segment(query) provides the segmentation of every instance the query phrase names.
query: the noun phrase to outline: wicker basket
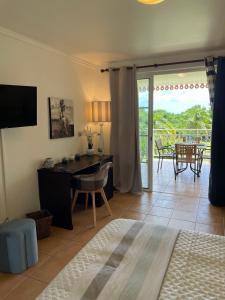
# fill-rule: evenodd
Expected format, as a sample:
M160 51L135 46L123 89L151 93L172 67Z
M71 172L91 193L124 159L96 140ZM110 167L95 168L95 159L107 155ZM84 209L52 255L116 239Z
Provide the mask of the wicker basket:
M50 235L52 220L53 217L52 216L47 210L42 210L40 211L34 212L27 214L27 217L35 220L36 224L37 236L38 239L42 239L47 237Z

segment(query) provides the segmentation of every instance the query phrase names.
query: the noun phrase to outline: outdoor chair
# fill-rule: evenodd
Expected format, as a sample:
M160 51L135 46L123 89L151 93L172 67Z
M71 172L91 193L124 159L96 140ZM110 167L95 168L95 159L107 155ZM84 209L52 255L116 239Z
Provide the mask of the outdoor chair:
M200 144L201 142L201 137L195 137L194 141L196 144Z
M175 176L175 180L179 173L181 173L187 169L189 164L191 170L194 174L194 183L197 175L198 178L200 176L202 160L202 153L198 151L197 145L195 144L191 145L191 144L186 145L184 144L175 144L175 152L173 158L174 172Z
M94 227L96 227L96 212L95 195L96 193L100 193L101 195L109 215L113 216L107 199L103 188L106 186L108 179L108 174L109 170L112 166L112 162L108 162L104 164L99 168L101 169L95 173L89 174L75 175L74 177L75 181L73 185L76 188L73 200L72 208L72 212L73 211L77 201L78 195L80 193L85 193L86 195L85 204L85 208L87 208L88 204L88 197L89 193L91 194L92 198L93 216L94 220Z
M159 172L159 168L162 169L163 159L172 159L173 157L174 152L174 148L170 145L165 145L163 146L161 138L155 140L156 147L158 154L158 162L157 173Z
M209 159L210 161L211 157L211 146L207 146L204 150L203 155L203 159Z

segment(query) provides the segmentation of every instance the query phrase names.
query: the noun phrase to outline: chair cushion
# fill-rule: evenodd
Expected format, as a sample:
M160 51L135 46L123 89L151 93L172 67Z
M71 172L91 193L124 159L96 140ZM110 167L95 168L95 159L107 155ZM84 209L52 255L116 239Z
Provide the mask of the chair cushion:
M99 189L103 187L104 183L104 179L94 179L96 178L86 177L86 178L82 176L80 179L79 176L74 176L75 181L75 185L76 189L84 191L94 191Z

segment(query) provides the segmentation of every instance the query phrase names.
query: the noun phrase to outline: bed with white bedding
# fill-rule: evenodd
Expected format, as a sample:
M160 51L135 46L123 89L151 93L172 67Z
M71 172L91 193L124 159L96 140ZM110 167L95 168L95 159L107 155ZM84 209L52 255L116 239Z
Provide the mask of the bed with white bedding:
M225 238L220 236L174 229L162 226L153 225L133 220L117 219L107 225L73 258L40 295L37 299L42 300L52 299L57 300L67 299L82 300L124 300L185 299L225 299Z

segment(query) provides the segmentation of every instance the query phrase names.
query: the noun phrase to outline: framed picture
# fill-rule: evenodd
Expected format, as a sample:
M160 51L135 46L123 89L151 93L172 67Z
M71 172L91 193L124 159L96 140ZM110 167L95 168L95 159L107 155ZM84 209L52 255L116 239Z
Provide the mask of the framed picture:
M49 100L49 109L50 131L50 138L53 139L61 138L70 137L74 136L74 130L73 109L73 104L72 100L65 99L53 97L51 97L47 100Z

